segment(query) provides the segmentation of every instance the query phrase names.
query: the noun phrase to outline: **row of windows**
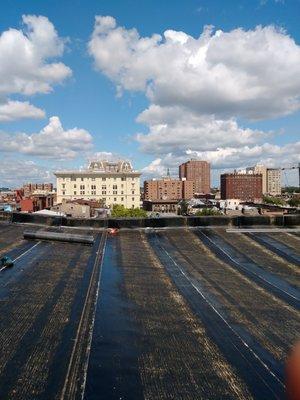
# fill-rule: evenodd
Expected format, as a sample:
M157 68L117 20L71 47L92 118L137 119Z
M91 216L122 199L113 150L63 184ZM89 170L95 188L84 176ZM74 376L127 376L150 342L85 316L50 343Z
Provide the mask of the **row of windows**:
M78 180L79 180L83 181L89 179L93 181L97 180L95 179L97 178L87 178L89 177L82 178L84 177L79 178L71 177L72 178L68 178L62 177L64 178L58 178L61 179L64 181L66 181L70 179L73 183L74 182ZM139 178L131 177L133 178L120 177L121 181L126 181L126 179L130 180L131 179L133 181ZM107 180L112 179L115 181L119 178L113 177L115 178L111 178L101 177L102 181L107 181L105 180L109 179Z
M124 201L124 197L120 197L122 198L119 200L116 198L113 199L114 202L120 201L122 202ZM80 195L85 195L85 191L80 191ZM131 200L132 200L134 203L135 199L133 196ZM77 193L75 190L74 193L75 197L77 194ZM65 193L63 190L62 194L65 195ZM92 193L90 194L94 195L97 193Z
M96 190L96 185L91 185L91 188L92 190ZM85 189L85 185L80 185L80 188L81 190ZM118 186L117 185L113 185L113 189L116 190L118 189ZM102 185L102 189L105 190L107 189L106 185ZM62 189L65 189L66 188L66 184L62 184ZM72 186L75 188L78 186L75 184ZM121 188L124 188L124 186L125 185L121 184ZM132 189L134 188L135 184L132 184Z
M84 185L80 185L80 192L80 193L85 195L85 186ZM97 193L95 189L96 188L95 185L93 189L93 185L91 189L91 194L96 195ZM107 193L106 187L102 187L102 194L104 195L108 194ZM118 191L117 190L113 190L113 195L117 195L118 193ZM132 195L135 195L135 191L133 189L131 192ZM63 194L65 194L65 188L63 188ZM123 189L120 194L123 195L124 193ZM74 194L78 193L76 192L78 191L74 190ZM73 187L76 188L76 186ZM82 192L84 192L84 193L81 193Z

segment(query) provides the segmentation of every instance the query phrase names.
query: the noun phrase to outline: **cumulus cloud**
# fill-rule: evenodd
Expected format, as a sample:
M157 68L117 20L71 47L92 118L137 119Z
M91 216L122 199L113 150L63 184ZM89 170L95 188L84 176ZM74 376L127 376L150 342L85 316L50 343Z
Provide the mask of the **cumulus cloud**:
M245 146L239 148L231 147L219 148L209 151L196 151L188 150L177 153L169 153L160 158L156 159L143 169L143 173L147 176L152 177L165 175L168 167L173 174L178 174L178 165L183 162L191 158L208 160L211 163L214 169L222 170L227 169L245 167L259 163L269 167L292 166L297 164L299 160L300 148L300 141L295 143L289 143L282 146L266 143L261 145Z
M89 43L89 52L94 59L95 67L114 81L120 89L144 91L152 103L161 106L182 106L201 114L213 114L220 117L241 116L252 119L263 119L291 113L300 108L300 47L283 30L270 26L263 27L259 26L252 30L236 29L229 32L214 31L212 27L206 27L199 37L195 38L183 32L168 30L162 36L155 34L150 37L141 37L136 29L127 29L117 26L114 17L96 17L94 30Z
M7 94L16 93L26 95L31 95L37 93L47 93L51 91L53 84L61 82L72 74L69 67L60 62L49 62L50 58L62 56L64 48L64 41L58 35L53 25L45 16L29 16L23 16L24 30L19 30L11 28L3 32L0 37L0 94Z
M93 147L93 139L90 133L84 129L74 128L66 130L63 127L58 117L54 116L49 119L49 123L40 132L29 135L25 133L19 133L14 135L10 135L4 132L0 133L0 151L5 152L17 152L22 154L41 157L51 159L61 160L68 159L72 159L79 155L82 155L88 151Z
M124 158L124 157L117 153L110 152L104 151L100 151L102 152L97 152L89 156L90 161L95 160L105 160L113 162L116 161L125 159Z
M137 122L145 124L149 132L136 134L136 139L142 151L152 155L156 158L142 170L146 176L164 175L168 167L176 175L178 164L192 157L206 159L212 163L213 168L233 168L262 162L270 166L288 165L299 160L299 143L292 143L281 146L272 144L271 140L275 133L240 126L237 121L244 120L243 126L249 120L270 119L296 112L300 107L300 47L284 30L271 26L259 26L251 30L237 29L227 32L216 30L210 26L205 27L201 35L195 38L185 33L172 30L165 31L163 35L154 34L150 37L141 37L136 29L128 29L118 26L114 18L98 16L88 45L89 53L93 58L95 67L115 83L118 95L124 90L144 92L149 101L149 107L137 116Z
M61 83L67 78L71 76L72 72L70 68L61 62L55 60L63 55L65 44L65 40L59 37L53 24L44 16L25 15L22 17L23 23L23 29L15 29L11 28L5 31L0 34L0 98L1 102L0 107L4 108L3 114L0 115L1 120L8 121L20 118L27 117L39 118L43 117L43 111L38 109L26 102L23 103L10 100L6 98L12 94L28 96L40 93L48 93L52 91L55 84Z
M45 111L41 109L34 106L28 102L15 101L11 101L11 100L3 104L0 103L0 122L6 122L13 121L19 119L29 118L36 119L45 118Z
M0 159L0 186L16 187L22 185L26 182L30 181L34 182L38 181L42 182L53 181L53 174L46 168L32 161L28 160L18 160L10 158Z
M184 110L180 107L161 107L153 105L151 107L140 114L137 119L138 122L143 122L149 126L149 132L146 134L138 134L136 140L140 143L142 151L152 154L163 154L169 152L174 152L185 151L186 149L195 150L211 150L221 146L236 146L238 147L259 142L266 138L268 134L262 131L239 127L237 123L234 119L230 119L226 120L216 119L212 116L201 116L188 110Z

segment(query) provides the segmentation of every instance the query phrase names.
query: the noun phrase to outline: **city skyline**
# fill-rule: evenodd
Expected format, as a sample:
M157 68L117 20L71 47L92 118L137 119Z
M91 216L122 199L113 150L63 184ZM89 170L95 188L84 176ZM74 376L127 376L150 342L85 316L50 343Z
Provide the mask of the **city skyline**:
M125 1L89 2L54 1L50 4L38 4L31 0L25 3L17 0L12 8L9 0L4 0L0 6L6 17L0 24L0 140L0 186L17 186L26 181L54 180L53 171L60 169L77 169L87 164L90 158L129 159L143 174L142 179L165 175L168 168L176 176L178 165L192 158L210 161L212 169L212 186L218 185L220 173L261 163L269 167L284 167L298 164L300 151L299 131L300 59L300 31L296 17L300 10L300 2L276 1L235 1L225 4L219 1L191 1L184 4L178 1L155 6L152 2ZM284 184L297 184L297 172L283 174Z

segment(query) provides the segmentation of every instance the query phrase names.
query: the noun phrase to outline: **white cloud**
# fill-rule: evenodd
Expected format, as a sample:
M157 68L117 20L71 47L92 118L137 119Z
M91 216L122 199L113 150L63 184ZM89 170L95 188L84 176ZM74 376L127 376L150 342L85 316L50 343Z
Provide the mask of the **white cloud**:
M145 123L149 126L149 132L146 134L138 134L136 138L140 144L143 151L152 154L162 154L170 152L181 152L188 149L193 150L212 150L217 147L232 146L238 147L259 142L268 136L265 132L246 128L244 129L238 126L237 122L233 119L224 120L216 119L212 116L202 116L180 107L161 107L153 105L138 116L137 121Z
M110 152L104 151L100 151L102 152L97 152L93 154L90 156L89 157L90 160L105 160L114 162L115 161L122 160L125 158L117 153Z
M6 158L0 160L0 186L16 187L22 185L26 182L31 181L35 182L37 181L42 182L46 182L53 181L54 176L48 169L29 160L17 160L14 158Z
M43 157L44 158L60 160L68 159L72 159L79 155L83 155L93 147L93 139L90 133L83 129L75 128L64 130L58 117L54 116L49 119L49 123L40 132L29 135L25 133L21 133L14 135L10 135L0 131L0 151L5 152L16 152L27 155Z
M188 150L177 153L169 153L160 158L157 158L144 168L142 172L148 177L161 176L165 175L168 167L174 175L178 175L178 165L183 162L191 158L202 159L209 161L214 169L221 170L233 168L247 167L259 163L263 164L269 167L287 167L297 165L299 161L300 147L300 141L295 143L289 143L282 146L266 143L262 145L246 146L238 148L230 147L220 148L210 151L194 151Z
M72 74L69 67L60 62L49 62L50 58L62 56L64 49L64 41L58 35L53 25L45 16L29 16L23 16L24 30L19 30L11 28L3 32L0 36L0 94L5 95L16 93L26 95L31 95L37 93L47 93L51 91L53 84L61 82Z
M0 103L0 122L6 122L13 121L17 119L31 118L36 119L45 118L45 111L34 106L28 102L14 101L11 100L6 103Z
M27 102L15 101L7 98L14 93L23 96L30 96L39 93L48 93L52 91L55 84L61 83L72 74L71 69L63 63L55 60L63 55L65 44L65 40L59 37L53 24L44 16L25 15L22 17L23 23L23 29L17 29L11 28L5 31L0 34L0 121L10 121L21 118L43 118L45 113Z
M211 27L206 27L198 39L185 33L171 30L166 31L163 38L156 34L150 37L140 37L136 29L129 30L117 26L114 18L97 16L93 33L89 45L89 51L95 62L95 67L105 74L123 89L144 91L152 103L161 106L181 106L200 114L213 114L219 117L243 116L252 119L263 119L291 113L300 108L300 47L284 31L271 26L263 27L259 26L252 30L246 31L240 28L228 32L218 31L214 32Z
M143 171L146 176L165 175L168 167L176 175L178 164L192 157L210 160L214 169L233 168L263 162L269 165L288 165L299 161L299 143L292 143L280 146L269 143L275 132L266 132L239 126L237 121L275 118L295 112L300 109L300 46L283 30L273 26L259 27L247 31L241 28L226 32L207 26L199 37L195 38L183 32L168 30L162 36L155 34L150 37L141 37L136 29L128 29L118 26L113 17L97 17L88 47L96 68L113 81L119 94L124 90L144 92L149 101L149 107L137 116L137 122L148 125L148 133L135 135L144 153L152 154L155 158Z

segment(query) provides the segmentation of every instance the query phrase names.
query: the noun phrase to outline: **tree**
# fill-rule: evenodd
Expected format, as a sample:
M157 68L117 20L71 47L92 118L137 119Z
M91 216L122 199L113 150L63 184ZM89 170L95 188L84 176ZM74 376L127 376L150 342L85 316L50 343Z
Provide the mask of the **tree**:
M138 208L126 209L123 205L115 204L112 209L111 216L115 218L145 218L147 217L147 213L145 210Z
M295 186L289 186L284 188L281 190L285 193L293 194L294 193L300 193L300 188Z
M216 209L208 208L203 208L195 213L195 216L211 216L222 215L222 212Z
M187 201L183 200L180 203L180 215L187 215L188 209L188 205Z
M285 205L285 201L279 198L270 196L263 196L263 202L267 204L271 204L279 206L281 206Z
M288 202L291 207L299 207L300 205L300 198L298 197L292 197Z

